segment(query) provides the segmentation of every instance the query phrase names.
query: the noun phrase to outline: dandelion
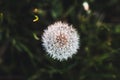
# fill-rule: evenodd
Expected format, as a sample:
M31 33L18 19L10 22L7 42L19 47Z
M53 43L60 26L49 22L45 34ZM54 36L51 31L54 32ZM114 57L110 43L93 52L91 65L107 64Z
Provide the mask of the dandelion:
M86 2L83 2L83 5L85 12L86 10L88 14L92 11L90 10L88 2L84 1Z
M47 53L53 58L61 61L63 60L67 60L67 59L72 57L73 54L76 54L77 50L79 47L79 36L77 32L72 26L73 25L69 25L66 23L64 23L60 21L59 22L55 22L54 24L47 26L49 27L45 30L44 31L43 36L42 34L42 39L43 45Z
M84 2L83 5L84 8L87 12L89 10L89 6L88 2Z

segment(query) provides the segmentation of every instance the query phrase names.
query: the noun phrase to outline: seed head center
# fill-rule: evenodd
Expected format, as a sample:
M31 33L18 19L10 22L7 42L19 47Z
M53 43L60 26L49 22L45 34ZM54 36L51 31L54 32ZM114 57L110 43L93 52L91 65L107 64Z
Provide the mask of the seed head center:
M68 41L65 34L59 33L61 34L57 35L56 40L59 45L59 47L61 47L67 44Z

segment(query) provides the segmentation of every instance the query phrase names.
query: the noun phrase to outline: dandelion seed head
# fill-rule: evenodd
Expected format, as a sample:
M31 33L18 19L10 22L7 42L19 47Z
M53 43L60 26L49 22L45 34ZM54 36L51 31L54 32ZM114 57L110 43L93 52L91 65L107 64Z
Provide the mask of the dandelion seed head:
M72 57L73 54L76 54L77 50L79 47L79 36L77 32L72 26L73 25L69 25L66 23L64 23L60 21L59 22L55 22L54 24L48 26L48 28L44 30L44 32L42 36L42 39L43 45L46 51L52 58L57 59L61 61L63 60L67 60L68 58Z
M83 2L83 6L86 11L90 10L89 9L89 5L88 2Z

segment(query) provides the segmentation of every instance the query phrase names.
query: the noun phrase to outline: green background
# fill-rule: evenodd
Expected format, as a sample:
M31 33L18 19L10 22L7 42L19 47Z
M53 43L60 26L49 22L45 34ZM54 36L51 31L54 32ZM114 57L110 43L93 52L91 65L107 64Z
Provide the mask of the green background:
M89 3L91 14L84 10L83 5L84 0L0 0L0 80L120 80L120 4L120 0L85 0ZM80 36L80 47L77 53L70 59L61 62L57 60L52 59L46 52L42 45L41 38L44 29L49 25L57 21L61 21L66 22L73 25L77 30ZM34 22L35 16L40 18Z

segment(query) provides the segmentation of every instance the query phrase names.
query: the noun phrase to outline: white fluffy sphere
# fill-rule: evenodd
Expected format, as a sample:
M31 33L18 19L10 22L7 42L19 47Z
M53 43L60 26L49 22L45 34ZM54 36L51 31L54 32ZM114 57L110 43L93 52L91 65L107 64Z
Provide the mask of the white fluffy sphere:
M54 24L47 26L49 27L45 30L44 31L43 36L42 34L42 39L43 45L46 51L52 58L62 61L63 60L67 60L70 56L71 58L73 54L76 54L77 50L79 47L79 36L77 32L72 26L73 25L68 25L67 23L63 23L59 21L60 22L55 22Z

